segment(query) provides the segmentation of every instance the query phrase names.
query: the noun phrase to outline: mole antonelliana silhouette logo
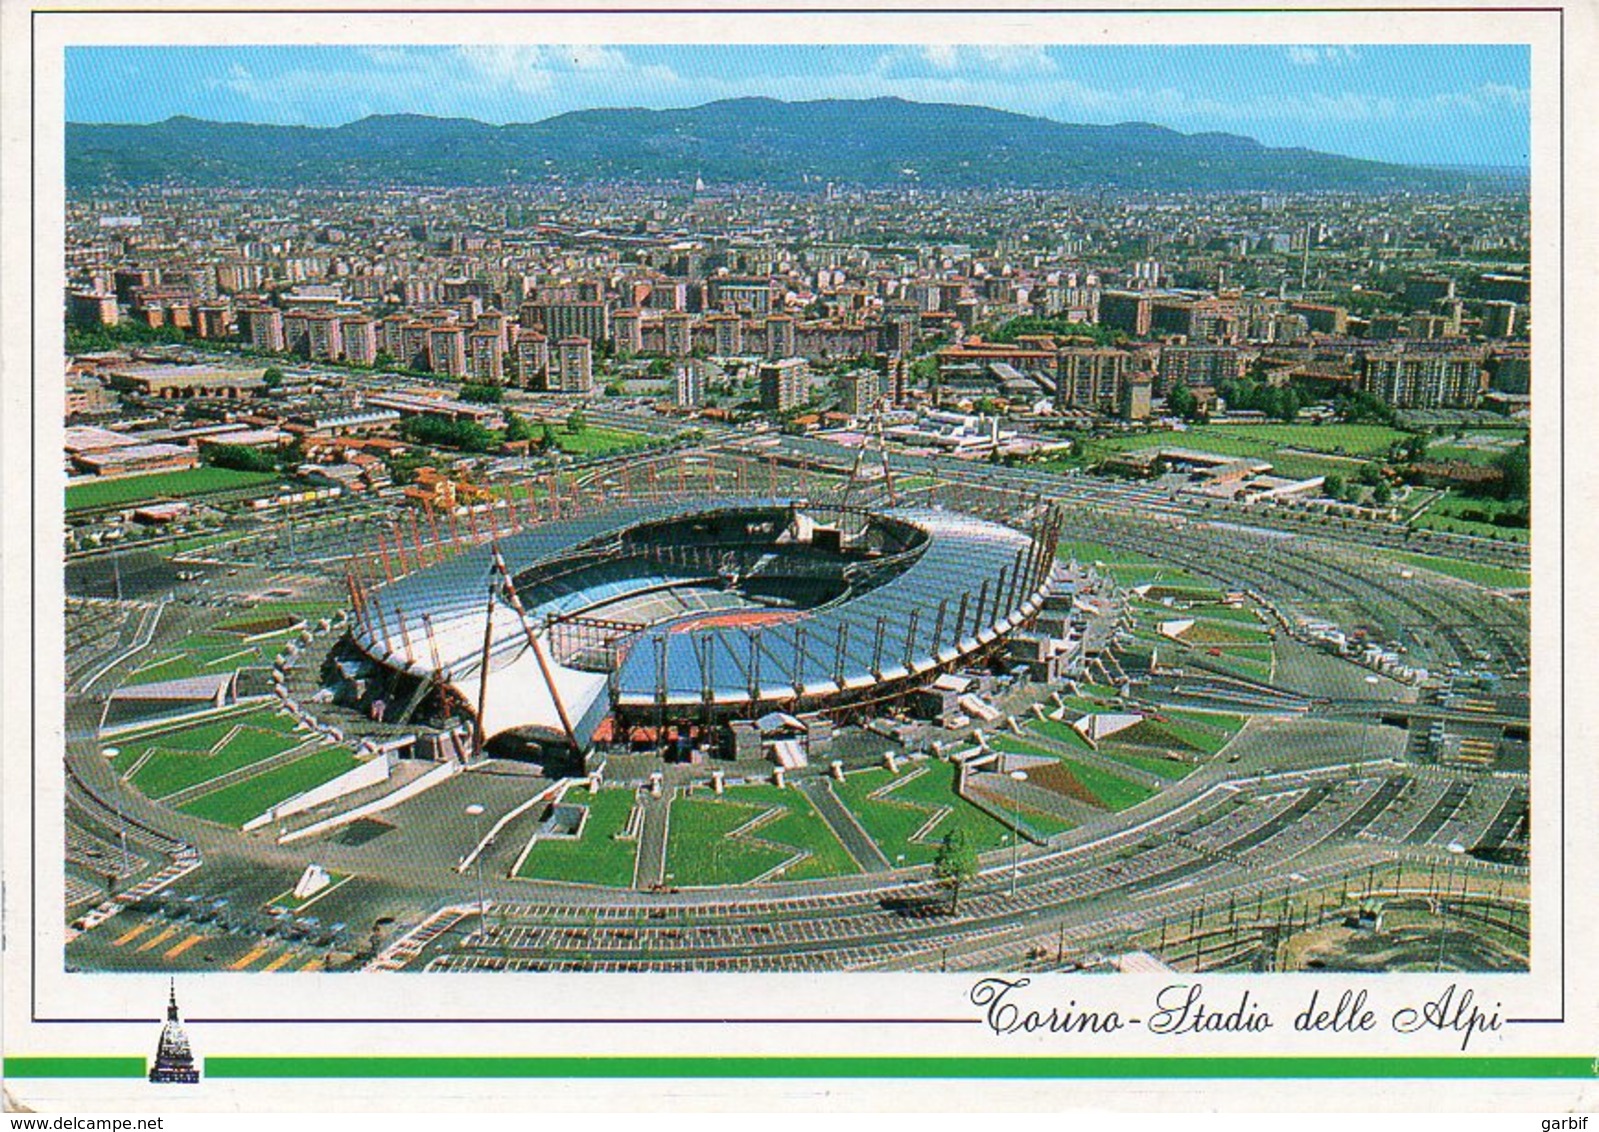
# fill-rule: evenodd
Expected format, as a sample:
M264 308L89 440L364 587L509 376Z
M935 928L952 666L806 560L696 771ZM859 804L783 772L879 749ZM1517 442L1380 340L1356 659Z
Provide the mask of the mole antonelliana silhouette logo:
M169 1001L166 1020L162 1029L155 1061L149 1073L151 1083L198 1083L200 1076L187 1035L180 1022L174 981L169 982Z

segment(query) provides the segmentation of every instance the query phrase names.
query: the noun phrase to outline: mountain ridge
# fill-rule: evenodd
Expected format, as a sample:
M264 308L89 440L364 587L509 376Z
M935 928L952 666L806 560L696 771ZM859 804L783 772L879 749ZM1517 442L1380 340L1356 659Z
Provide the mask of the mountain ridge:
M1076 124L979 106L915 102L893 97L792 102L754 96L674 109L594 108L570 111L535 122L494 125L473 119L414 114L371 115L333 127L216 122L180 114L153 124L67 123L66 179L69 192L160 185L202 187L346 187L363 184L463 187L540 182L556 177L566 182L758 183L786 187L830 181L874 187L914 184L930 188L1003 188L1166 190L1347 190L1426 189L1455 184L1459 178L1445 171L1365 160L1301 148L1271 148L1248 136L1218 131L1187 134L1154 123Z

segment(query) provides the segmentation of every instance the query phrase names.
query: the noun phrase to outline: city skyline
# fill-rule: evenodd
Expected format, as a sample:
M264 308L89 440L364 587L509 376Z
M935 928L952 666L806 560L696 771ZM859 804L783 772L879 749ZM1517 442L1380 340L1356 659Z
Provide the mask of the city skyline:
M79 122L153 122L177 115L224 121L331 127L371 115L412 113L504 123L533 122L575 110L623 107L680 108L728 98L767 97L789 100L886 97L984 106L1066 122L1097 124L1146 121L1181 131L1242 133L1272 147L1301 147L1362 158L1422 165L1525 166L1530 150L1530 59L1525 45L1286 45L1148 47L980 46L676 46L536 46L430 47L73 48L67 52L66 118Z

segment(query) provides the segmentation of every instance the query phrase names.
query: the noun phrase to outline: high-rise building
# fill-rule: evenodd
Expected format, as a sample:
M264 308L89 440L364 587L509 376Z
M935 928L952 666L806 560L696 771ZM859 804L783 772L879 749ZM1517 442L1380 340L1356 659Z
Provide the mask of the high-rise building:
M286 348L286 339L282 312L274 308L264 307L245 308L239 312L239 336L254 349L274 353L283 353Z
M690 359L677 364L675 368L674 403L680 407L690 408L699 406L703 403L704 389L701 368L698 360Z
M536 389L545 388L549 367L549 349L547 337L538 331L523 330L518 333L515 348L515 364L518 383L525 388Z
M891 355L908 354L913 350L920 336L922 324L921 310L913 304L896 301L886 305L878 336L878 350Z
M768 315L764 323L765 337L764 357L768 360L775 360L796 355L795 340L795 321L790 315Z
M195 330L199 337L208 340L224 340L230 338L232 333L232 321L230 309L224 305L206 305L195 309Z
M713 353L722 357L736 356L743 353L743 322L740 315L733 313L708 315L706 322L711 326L714 340Z
M710 302L715 308L763 317L771 310L772 290L770 284L762 280L740 279L717 279L709 282Z
M497 309L489 309L481 313L476 320L473 329L473 334L491 334L496 337L499 351L504 354L509 349L509 320L503 312Z
M843 373L839 379L842 411L854 416L870 413L877 409L882 397L882 375L874 368L863 367Z
M458 326L447 325L431 327L426 331L429 368L432 372L458 378L468 373L465 330Z
M1445 275L1421 275L1407 278L1404 285L1404 299L1409 308L1414 310L1428 308L1440 300L1453 298L1455 294L1455 282L1452 277Z
M1501 300L1487 302L1484 306L1482 318L1482 333L1489 338L1510 338L1515 335L1517 323L1517 309L1515 303Z
M609 341L611 337L610 309L606 303L596 301L580 302L555 302L540 304L536 307L536 316L543 331L551 340L557 341L573 337L584 337L592 343Z
M81 328L87 328L116 325L119 319L116 294L92 291L69 292L67 306L67 319L70 325Z
M1110 415L1121 411L1124 398L1124 383L1132 367L1132 357L1127 351L1108 347L1067 347L1058 351L1056 358L1056 406L1062 411L1086 411Z
M1287 309L1292 313L1304 316L1311 331L1332 336L1342 336L1347 332L1348 316L1347 309L1335 305L1305 302L1290 302Z
M616 353L620 357L629 357L643 352L643 329L641 312L636 307L616 311L613 315L612 322Z
M1411 351L1398 349L1366 354L1362 360L1362 389L1395 408L1470 408L1475 406L1483 388L1483 371L1480 358L1472 352L1431 351Z
M495 333L478 330L468 336L468 364L473 380L498 385L504 382L503 355L499 336Z
M570 336L559 341L557 345L557 363L552 391L566 393L587 394L593 390L592 345L589 339L579 336Z
M310 314L303 311L286 311L281 316L285 352L304 357L309 357L310 337Z
M1239 378L1243 372L1243 356L1237 348L1225 346L1163 346L1160 350L1158 369L1158 392L1163 394L1179 381L1190 388L1216 385L1220 382Z
M670 312L662 317L666 355L677 357L688 357L692 353L693 341L691 317L687 314L680 312Z
M314 360L336 361L343 357L344 351L341 322L338 316L330 313L316 313L306 317L306 355Z
M1526 348L1509 347L1501 350L1496 350L1490 359L1488 365L1490 388L1495 391L1509 394L1522 395L1530 393L1531 376L1530 353Z
M397 358L401 366L415 370L427 370L431 368L431 356L430 329L428 323L418 320L412 320L402 328L402 349Z
M1109 329L1118 330L1133 338L1147 337L1150 331L1152 306L1149 295L1136 292L1104 290L1100 292L1098 303L1098 320L1100 325Z
M340 324L346 361L357 365L370 366L376 364L378 345L377 322L371 318L361 317L348 317L341 320Z
M806 398L806 378L808 374L808 364L804 358L796 357L761 363L758 372L761 405L764 410L771 412L783 412L803 403Z

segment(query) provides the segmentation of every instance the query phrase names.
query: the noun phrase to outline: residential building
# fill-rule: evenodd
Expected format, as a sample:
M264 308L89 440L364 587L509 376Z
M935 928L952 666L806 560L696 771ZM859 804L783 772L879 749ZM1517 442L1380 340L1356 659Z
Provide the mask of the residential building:
M784 412L804 403L806 399L806 379L808 375L808 365L805 359L797 357L762 363L758 371L761 407L768 412Z
M587 394L593 390L592 343L586 337L572 336L560 340L557 345L557 363L551 391L566 393Z

